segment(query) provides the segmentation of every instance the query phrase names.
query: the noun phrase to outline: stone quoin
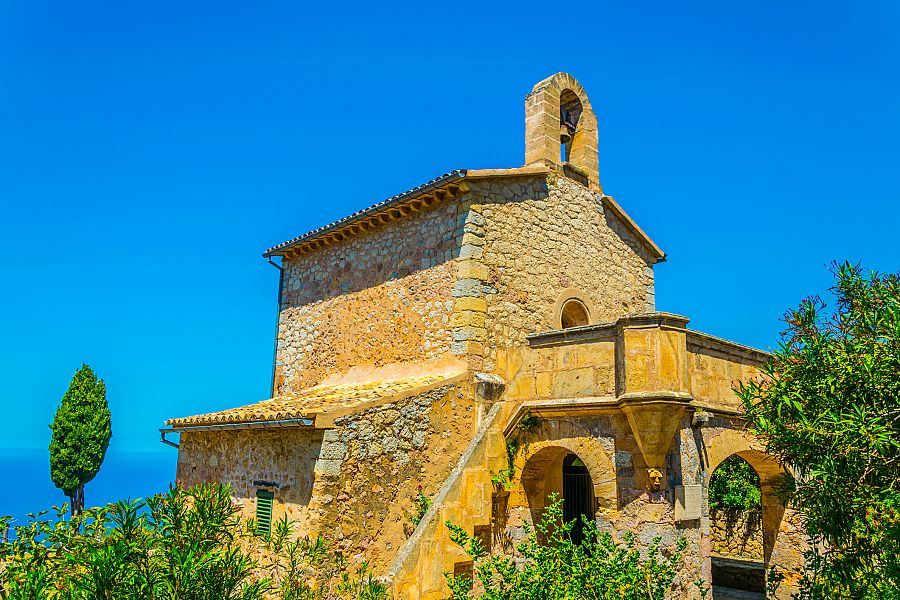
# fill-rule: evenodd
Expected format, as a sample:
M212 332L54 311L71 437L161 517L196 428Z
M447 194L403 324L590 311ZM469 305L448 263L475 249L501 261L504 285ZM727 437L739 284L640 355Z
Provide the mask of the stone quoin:
M448 519L482 538L493 552L511 552L529 525L539 519L550 494L560 494L572 516L586 514L617 535L632 530L642 546L659 536L666 545L687 538L686 558L677 579L675 597L691 598L697 578L710 582L717 553L730 551L785 576L778 597L789 597L798 578L805 541L795 513L778 499L775 488L784 470L745 429L733 384L754 376L769 356L764 352L689 329L685 317L656 311L653 268L667 256L599 185L598 121L582 86L569 74L559 73L536 84L525 100L525 165L517 168L455 171L265 251L264 256L280 265L279 314L271 398L245 406L169 420L162 436L179 432L178 483L227 482L246 516L254 516L259 491L273 493L273 520L285 515L296 521L301 535L324 535L353 560L368 560L397 598L413 600L444 598L448 592L442 573L465 570L469 559L449 540ZM762 496L759 547L713 539L727 529L710 516L706 490L716 466L734 453L747 460L760 476ZM424 517L413 526L419 489L433 501ZM508 482L491 481L512 462L514 470Z

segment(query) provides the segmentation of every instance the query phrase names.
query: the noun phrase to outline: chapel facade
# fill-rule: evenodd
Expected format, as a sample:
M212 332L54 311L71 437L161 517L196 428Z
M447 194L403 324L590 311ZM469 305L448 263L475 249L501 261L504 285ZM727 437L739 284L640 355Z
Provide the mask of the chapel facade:
M567 516L589 515L603 530L635 532L641 545L661 536L664 546L686 537L686 557L678 579L678 593L688 599L698 578L714 582L717 559L724 577L741 579L741 564L729 570L729 560L759 564L759 574L773 570L787 577L778 594L789 596L798 575L804 540L796 515L779 500L774 488L785 471L745 429L733 384L756 375L769 356L764 352L689 329L686 317L656 311L653 267L667 257L601 186L599 179L597 120L583 87L568 74L559 73L536 84L525 101L525 165L517 168L455 171L267 250L263 255L280 268L279 315L272 398L249 405L168 421L162 435L179 432L178 483L227 482L247 516L275 519L287 514L305 535L324 534L349 556L364 558L388 581L396 599L446 598L443 573L471 570L469 560L450 540L446 520L463 526L493 552L511 552L529 524L539 519L551 493L563 498ZM729 557L707 503L707 487L717 465L734 454L746 459L759 475L763 501L754 556ZM415 525L415 501L420 491L433 502Z

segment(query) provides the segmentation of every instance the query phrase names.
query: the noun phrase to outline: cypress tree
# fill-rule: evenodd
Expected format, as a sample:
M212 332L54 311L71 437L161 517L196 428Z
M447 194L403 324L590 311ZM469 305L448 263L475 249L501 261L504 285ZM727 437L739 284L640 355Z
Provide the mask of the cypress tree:
M52 436L49 448L51 480L70 499L72 515L80 514L84 507L84 486L96 476L103 462L111 436L111 415L106 398L106 389L104 381L98 378L87 364L83 364L73 377L50 426Z

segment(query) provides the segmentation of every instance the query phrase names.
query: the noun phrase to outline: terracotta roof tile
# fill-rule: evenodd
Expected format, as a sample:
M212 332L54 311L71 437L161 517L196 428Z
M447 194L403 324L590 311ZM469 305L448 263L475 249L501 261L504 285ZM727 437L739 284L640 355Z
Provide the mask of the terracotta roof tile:
M309 240L342 226L360 219L365 216L390 207L398 203L437 187L464 178L467 170L462 169L451 171L432 180L361 210L329 224L316 229L267 249L262 256L267 257L277 255L287 249L305 241Z
M444 373L407 378L332 385L320 385L306 389L298 393L276 397L252 404L215 412L167 420L168 425L177 429L216 425L259 424L301 419L321 420L321 416L352 413L371 404L380 403L438 386L455 378Z

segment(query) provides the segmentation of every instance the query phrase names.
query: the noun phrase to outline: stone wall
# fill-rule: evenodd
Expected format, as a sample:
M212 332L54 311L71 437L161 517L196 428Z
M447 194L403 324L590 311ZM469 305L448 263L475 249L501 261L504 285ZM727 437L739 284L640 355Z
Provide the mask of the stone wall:
M711 552L723 556L763 561L762 530L762 516L759 510L738 511L712 508L709 515L711 546Z
M264 430L229 430L198 432L183 432L181 436L176 478L179 484L190 485L199 483L220 482L231 486L233 496L242 507L245 517L254 517L256 489L269 489L277 494L272 517L277 519L285 515L296 522L300 531L314 531L318 524L309 509L316 481L314 468L322 449L324 431L302 428ZM254 481L274 482L278 487L262 487L254 485Z
M507 399L603 397L614 397L616 393L616 353L614 332L610 331L608 339L574 345L564 345L536 348L520 348L498 349L495 370L508 383L506 394Z
M702 336L694 332L687 332L687 349L689 354L691 390L694 398L698 401L727 407L740 408L741 404L733 389L738 381L748 381L758 375L760 366L769 359L763 353L753 349L741 349L735 344L720 344L709 336Z
M431 498L448 476L470 438L476 419L471 385L462 383L443 386L396 402L384 404L336 420L334 429L316 430L297 428L274 430L242 430L182 433L177 478L183 484L217 481L233 485L233 495L247 517L254 516L256 489L268 489L275 493L273 519L286 515L296 521L300 535L323 534L348 556L368 559L377 572L384 571L401 544L413 530L414 500L420 490ZM256 485L254 481L272 482L276 486Z
M339 243L285 260L276 359L276 386L279 393L319 384L328 374L344 372L352 367L378 367L396 362L437 359L447 353L451 346L450 318L453 308L452 287L457 274L454 260L458 251L455 202L447 202Z
M321 524L323 533L333 539L350 555L363 552L378 573L384 571L399 548L413 530L411 518L415 513L414 499L420 486L426 496L433 497L456 463L469 440L475 423L475 407L471 390L464 385L443 387L395 404L389 404L338 420L336 429L330 432L332 456L338 456L340 462L329 462L326 469L322 469L322 491L331 506L323 507Z
M485 329L486 351L486 368L492 368L495 348L525 345L525 335L556 328L557 302L566 290L574 288L583 292L590 299L591 323L612 321L622 315L653 310L654 302L652 258L634 234L605 207L596 193L569 179L551 173L545 177L485 180L474 185L470 193L472 213L483 217L484 229L482 261L486 269L486 281L482 282L486 301Z
M581 291L590 307L592 322L611 321L620 316L654 309L652 258L632 231L603 205L598 194L576 182L548 171L528 176L475 178L462 199L445 203L349 239L285 261L276 364L276 388L282 393L320 383L328 374L344 372L352 367L378 367L393 363L436 360L449 353L466 358L472 369L493 369L497 348L523 345L526 335L558 327L559 300L569 291Z

